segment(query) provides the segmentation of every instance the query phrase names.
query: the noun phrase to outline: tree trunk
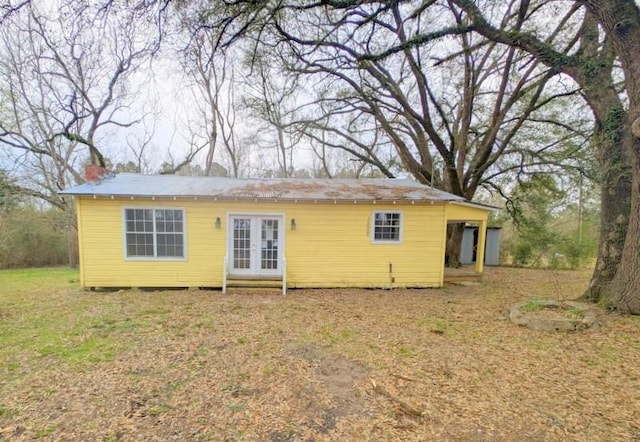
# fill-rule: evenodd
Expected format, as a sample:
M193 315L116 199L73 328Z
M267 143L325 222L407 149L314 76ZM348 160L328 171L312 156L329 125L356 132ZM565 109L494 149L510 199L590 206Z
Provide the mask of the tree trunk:
M610 290L605 291L604 298L608 307L624 313L640 314L640 215L640 168L640 140L633 135L631 129L631 119L629 119L624 135L625 144L632 159L632 177L630 211L627 230L621 256L619 268L614 279ZM640 114L640 109L630 109L630 113Z
M609 290L603 290L605 294L600 296L601 301L605 301L608 307L625 313L640 314L640 251L638 247L640 240L640 140L632 134L632 123L640 117L640 57L640 10L634 0L583 0L582 2L597 19L611 41L614 50L620 62L625 78L625 91L628 98L628 109L626 113L621 109L611 109L608 115L606 129L616 129L619 136L614 142L621 145L630 162L632 175L631 179L630 206L627 229L618 270ZM614 169L610 172L624 178L625 172Z
M640 243L640 216L632 216L629 221L625 243L622 253L621 261L619 270L614 280L608 301L608 306L623 313L640 314L640 250L638 246ZM638 214L640 209L640 158L636 158L634 166L634 177L632 187L631 210L633 214Z
M453 223L447 225L447 239L445 260L447 267L454 268L458 268L461 266L460 259L462 240L465 223Z
M601 226L597 260L590 284L583 297L587 301L600 302L606 295L619 268L629 217L632 173L631 161L624 145L624 122L626 115L623 103L614 84L613 73L616 56L610 37L602 43L598 18L589 10L584 17L580 34L580 51L589 63L582 63L581 67L572 71L575 80L582 86L583 94L593 113L595 122L593 140L595 155L600 169L601 201Z
M612 137L612 133L606 134L599 133L596 137L598 162L601 170L601 223L598 253L595 268L588 288L582 297L587 301L598 303L605 298L618 271L620 263L629 221L632 171L629 159L620 136Z

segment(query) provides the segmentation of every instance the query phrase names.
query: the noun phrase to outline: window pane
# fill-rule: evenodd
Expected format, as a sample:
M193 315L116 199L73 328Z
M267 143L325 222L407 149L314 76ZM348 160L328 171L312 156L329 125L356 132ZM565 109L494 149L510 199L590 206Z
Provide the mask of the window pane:
M165 230L165 212L167 211L161 210L155 210L155 215L156 231L160 232L164 232Z
M125 216L127 227L127 231L132 232L153 232L152 215L152 211L148 209L125 209Z
M396 212L376 212L374 215L374 240L389 241L400 241L400 228L401 214Z
M157 251L158 257L183 257L183 239L182 235L178 234L157 234Z
M182 210L164 210L158 209L155 213L157 240L157 257L184 257L183 240L183 228L182 221L176 222L177 217L182 220Z
M156 231L161 232L183 232L182 215L182 210L156 210Z
M127 256L132 257L153 257L153 235L149 234L127 233L126 237L127 245Z

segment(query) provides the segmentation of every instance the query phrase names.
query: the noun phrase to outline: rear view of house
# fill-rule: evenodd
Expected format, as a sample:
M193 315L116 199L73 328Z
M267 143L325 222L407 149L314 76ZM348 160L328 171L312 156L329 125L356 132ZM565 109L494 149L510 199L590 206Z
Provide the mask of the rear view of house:
M225 287L232 283L271 281L288 288L331 287L438 287L443 284L446 223L470 221L479 225L480 245L484 244L488 208L427 186L403 179L246 179L127 174L123 173L102 178L62 192L76 199L80 256L81 283L83 287ZM482 260L476 263L475 272L482 273Z

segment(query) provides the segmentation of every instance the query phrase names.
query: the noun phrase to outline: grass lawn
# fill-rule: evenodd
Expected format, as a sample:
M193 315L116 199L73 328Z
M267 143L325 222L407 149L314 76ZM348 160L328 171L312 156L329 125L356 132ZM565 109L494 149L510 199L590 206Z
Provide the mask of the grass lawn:
M640 318L598 312L600 326L587 332L547 334L519 327L508 321L508 309L517 302L532 299L570 299L578 296L588 283L589 272L488 268L482 286L451 286L436 290L292 290L285 299L275 290L232 290L230 294L200 290L88 292L79 289L77 272L64 269L0 271L0 440L159 441L247 440L251 441L472 440L640 440Z

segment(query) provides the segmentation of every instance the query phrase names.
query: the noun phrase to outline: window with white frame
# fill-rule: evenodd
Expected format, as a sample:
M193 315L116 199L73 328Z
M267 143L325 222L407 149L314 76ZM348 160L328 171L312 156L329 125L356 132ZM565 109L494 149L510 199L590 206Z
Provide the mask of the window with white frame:
M401 225L402 217L400 212L374 212L373 219L373 225L372 240L375 242L401 242Z
M129 208L125 210L125 244L126 256L130 258L184 258L184 209L163 209Z

